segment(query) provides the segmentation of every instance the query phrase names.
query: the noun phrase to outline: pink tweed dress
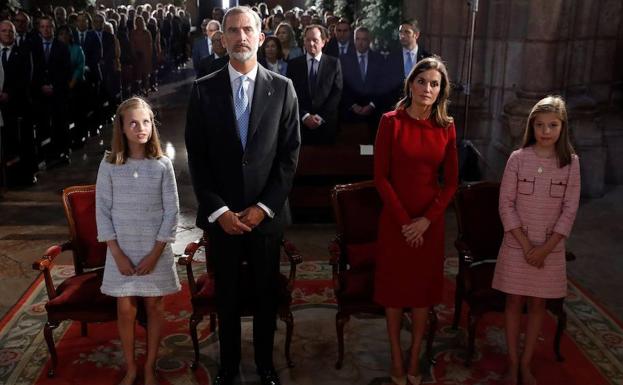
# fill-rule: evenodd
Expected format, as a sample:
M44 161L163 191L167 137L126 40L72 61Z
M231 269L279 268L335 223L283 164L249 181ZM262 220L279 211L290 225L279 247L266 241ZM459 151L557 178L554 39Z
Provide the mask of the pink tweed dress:
M568 238L578 209L580 193L580 180L579 159L574 154L571 164L559 169L556 158L539 158L531 146L513 152L508 160L501 183L499 203L499 210L505 233L496 264L492 287L506 293L543 298L558 298L565 297L567 292L565 249L565 239L561 240L547 257L542 268L533 267L526 262L522 248L510 231L520 227L534 246L544 244L554 231Z

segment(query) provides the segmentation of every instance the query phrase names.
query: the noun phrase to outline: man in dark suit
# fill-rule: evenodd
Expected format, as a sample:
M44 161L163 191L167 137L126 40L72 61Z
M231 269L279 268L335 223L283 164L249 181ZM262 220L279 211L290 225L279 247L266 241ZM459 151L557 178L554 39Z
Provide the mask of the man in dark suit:
M229 61L229 57L226 50L221 43L221 39L223 35L222 31L217 31L211 36L213 54L201 59L196 70L197 74L197 78L199 78L223 68Z
M229 64L220 70L195 81L189 104L185 136L191 177L198 202L197 225L206 231L209 237L209 254L215 270L215 285L218 313L221 367L213 385L232 384L238 370L241 356L240 297L240 260L243 254L249 257L253 277L251 285L257 301L253 324L255 361L262 385L280 385L279 379L273 365L272 355L277 305L276 281L279 273L280 245L283 229L288 219L287 200L295 172L300 144L297 99L293 85L288 79L265 69L257 63L257 49L264 39L259 16L248 7L229 8L224 18L224 35L222 41L230 56Z
M417 41L420 35L420 31L417 19L410 19L402 22L399 28L399 36L401 47L399 50L394 51L389 55L388 59L386 75L388 79L387 83L388 87L387 91L386 108L389 108L397 103L399 99L403 96L404 81L417 62L432 55L418 45Z
M102 75L101 63L103 58L103 49L100 40L94 31L89 28L90 16L84 12L80 12L77 17L77 28L74 32L74 41L82 47L85 56L86 74L86 78L88 83L98 91L103 76Z
M335 38L330 40L323 49L323 52L329 55L336 57L348 56L353 57L355 56L355 45L353 41L353 37L350 22L346 19L343 18L338 20L335 29Z
M0 152L3 161L19 158L18 170L13 179L8 182L19 184L29 184L35 182L36 162L35 155L34 136L31 121L28 111L30 106L29 91L31 68L31 55L27 43L19 47L15 44L15 26L9 21L0 21L0 64L3 70L3 83L0 89L0 110L3 122L0 129L1 136L0 141L2 148Z
M192 48L192 59L194 68L196 73L199 74L200 63L202 59L210 56L213 52L213 48L212 37L216 32L220 31L220 23L215 20L204 19L201 26L203 34L194 41Z
M299 100L299 112L303 126L301 130L304 144L332 144L335 140L337 127L338 111L343 85L341 65L337 58L323 54L322 50L328 37L326 29L319 25L313 24L305 28L304 35L304 43L307 54L291 60L288 65L287 76L293 81Z
M30 31L30 16L26 13L20 9L13 18L13 22L16 30L15 43L19 48L24 44L29 44L32 40L35 34Z
M33 92L33 99L37 113L37 140L45 141L49 137L51 141L46 152L48 160L54 162L58 160L69 161L69 132L66 113L69 82L71 76L70 55L68 47L54 37L54 21L48 16L44 16L39 19L39 36L35 37L32 42L33 76L32 82Z
M343 112L342 117L345 122L366 122L370 128L372 141L374 136L382 110L382 95L380 91L385 63L384 58L378 53L370 50L371 35L369 30L365 27L358 27L355 31L355 38L356 56L343 55L340 59L344 75L344 89L342 99Z

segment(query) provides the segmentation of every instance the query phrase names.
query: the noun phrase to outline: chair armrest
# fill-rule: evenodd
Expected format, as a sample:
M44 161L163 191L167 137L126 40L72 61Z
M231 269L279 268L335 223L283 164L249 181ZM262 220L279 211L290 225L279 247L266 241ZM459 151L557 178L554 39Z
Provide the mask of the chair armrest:
M41 271L44 277L47 292L49 300L56 298L57 294L53 282L50 271L54 259L64 251L72 249L72 244L68 241L60 245L55 245L48 248L42 257L40 257L37 261L33 262L32 266L33 270Z
M296 277L297 265L303 262L303 258L295 245L290 241L284 238L282 241L282 245L285 253L288 258L290 265L288 280L288 289L291 293Z
M188 244L185 248L184 253L178 260L178 264L186 267L186 271L188 280L188 284L191 296L197 294L197 289L192 266L193 262L200 262L196 260L195 261L194 257L199 248L207 245L207 241L204 236L200 240L194 241ZM207 246L206 248L206 262L207 260Z
M339 293L341 289L339 281L339 276L341 253L340 240L338 236L334 240L329 243L328 249L330 256L329 264L332 266L332 277L333 285L335 293Z

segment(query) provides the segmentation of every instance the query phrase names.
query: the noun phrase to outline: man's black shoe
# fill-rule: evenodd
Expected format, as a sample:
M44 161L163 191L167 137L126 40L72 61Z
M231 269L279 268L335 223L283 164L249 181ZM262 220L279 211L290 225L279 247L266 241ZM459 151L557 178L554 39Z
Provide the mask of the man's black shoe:
M261 385L281 385L279 378L275 370L273 369L269 369L267 370L263 370L259 371Z
M214 385L232 385L234 381L235 375L235 373L229 372L224 370L220 370L217 375L214 379L212 383Z

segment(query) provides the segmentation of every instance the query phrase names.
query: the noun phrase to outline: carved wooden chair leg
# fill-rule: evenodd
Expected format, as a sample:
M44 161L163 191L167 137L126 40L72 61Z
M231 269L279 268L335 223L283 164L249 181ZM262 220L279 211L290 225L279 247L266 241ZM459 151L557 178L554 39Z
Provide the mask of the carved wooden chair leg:
M51 358L51 363L50 367L48 371L48 377L53 377L55 374L55 370L57 366L58 360L57 353L55 347L54 339L53 334L53 330L59 326L59 324L55 322L48 321L44 326L44 335L45 339Z
M88 326L87 322L83 321L81 323L81 335L82 337L86 337L88 334Z
M468 327L468 348L467 355L465 363L465 366L468 367L471 365L473 357L475 350L475 343L476 329L477 323L480 317L481 316L473 314L471 310L470 311L468 321L469 322Z
M463 290L462 285L457 285L455 292L455 307L452 326L452 329L457 330L460 321L462 309L463 295Z
M197 329L198 324L200 323L203 317L199 316L193 314L190 319L190 323L189 325L191 338L193 346L194 352L194 358L191 364L191 369L196 369L198 365L200 357L199 348Z
M427 338L426 351L426 355L428 360L432 365L436 365L436 361L434 357L433 349L433 345L437 327L438 319L434 308L429 309L429 329Z
M562 309L558 316L558 320L556 332L554 340L554 351L558 362L562 362L566 359L562 356L560 348L561 338L563 333L566 328L567 318L566 312Z
M292 368L295 366L291 358L290 350L293 332L293 316L292 312L288 310L287 313L279 315L281 320L286 323L286 328L285 351L285 356L288 367Z
M349 316L340 312L336 313L336 328L338 343L338 359L335 366L336 369L341 369L343 363L344 355L344 325L349 321Z

